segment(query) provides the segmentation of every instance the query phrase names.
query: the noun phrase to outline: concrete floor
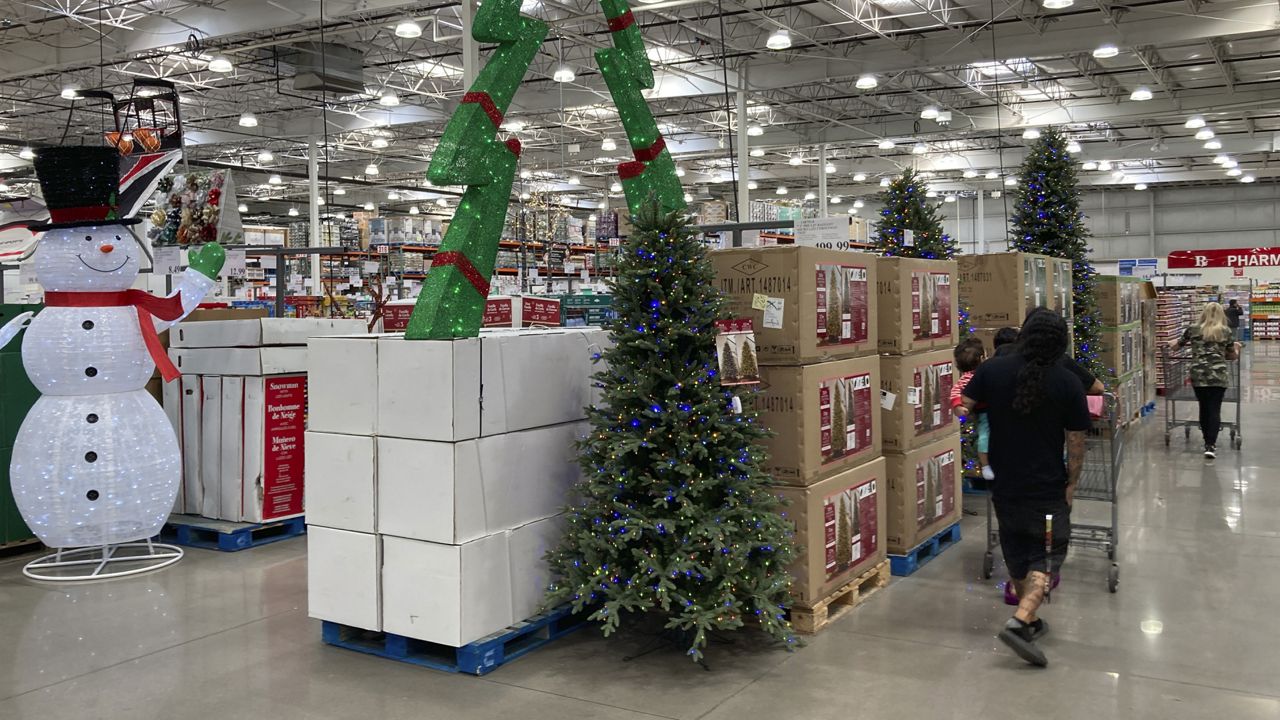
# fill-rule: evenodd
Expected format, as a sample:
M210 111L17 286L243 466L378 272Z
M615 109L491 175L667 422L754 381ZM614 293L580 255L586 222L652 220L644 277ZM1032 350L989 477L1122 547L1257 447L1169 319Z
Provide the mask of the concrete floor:
M640 638L601 639L595 631L580 632L482 678L449 675L323 646L318 622L306 618L305 540L292 540L236 554L192 550L182 564L154 576L74 588L34 585L20 577L20 559L0 563L0 718L11 720L194 718L214 717L415 719L670 718L1072 718L1247 719L1280 717L1275 611L1280 591L1280 447L1272 445L1280 426L1280 344L1257 344L1246 366L1245 447L1208 464L1199 456L1199 435L1164 448L1162 415L1148 418L1130 435L1122 487L1120 549L1122 587L1116 596L1105 591L1106 560L1097 552L1076 551L1045 615L1054 626L1044 645L1053 663L1046 671L1026 667L992 638L1008 613L992 580L978 580L984 545L981 516L964 519L965 540L912 577L898 580L795 654L741 643L712 647L712 673L699 670L673 650L623 662Z

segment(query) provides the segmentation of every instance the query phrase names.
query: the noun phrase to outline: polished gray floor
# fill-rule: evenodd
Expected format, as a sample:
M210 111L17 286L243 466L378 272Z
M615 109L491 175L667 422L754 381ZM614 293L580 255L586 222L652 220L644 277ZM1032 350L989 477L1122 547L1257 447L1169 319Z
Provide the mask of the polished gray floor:
M1105 590L1105 559L1096 553L1076 552L1046 614L1054 629L1044 645L1053 663L1046 671L1026 667L995 641L992 634L1008 615L995 582L978 580L984 544L982 517L964 519L965 540L911 578L900 579L794 654L741 642L711 649L711 673L697 669L675 651L622 660L644 641L634 636L604 640L594 632L581 632L482 678L452 676L327 647L319 642L319 623L306 618L305 540L291 540L234 555L194 550L179 566L154 576L74 588L35 585L21 578L18 561L0 562L0 717L5 720L229 718L493 719L588 718L1053 718L1251 719L1280 717L1280 444L1280 344L1257 344L1246 367L1245 447L1210 464L1179 433L1166 450L1161 415L1145 420L1129 437L1121 500L1121 590L1113 596Z

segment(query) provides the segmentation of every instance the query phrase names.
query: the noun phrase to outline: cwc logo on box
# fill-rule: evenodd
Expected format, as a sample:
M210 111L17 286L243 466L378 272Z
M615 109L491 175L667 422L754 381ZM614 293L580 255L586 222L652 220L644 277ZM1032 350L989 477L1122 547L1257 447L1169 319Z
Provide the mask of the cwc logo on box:
M767 268L767 265L752 259L747 259L733 266L733 269L738 271L743 274L748 275L753 275Z

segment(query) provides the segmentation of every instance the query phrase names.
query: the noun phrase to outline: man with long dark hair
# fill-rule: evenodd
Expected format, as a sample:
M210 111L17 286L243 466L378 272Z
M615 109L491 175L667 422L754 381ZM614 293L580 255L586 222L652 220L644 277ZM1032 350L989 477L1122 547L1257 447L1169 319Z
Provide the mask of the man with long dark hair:
M1070 509L1083 462L1085 434L1091 423L1084 392L1077 378L1060 364L1068 342L1066 323L1058 314L1046 311L1030 313L1022 326L1016 351L996 357L979 366L963 393L963 403L971 410L980 403L986 404L990 426L989 458L996 478L992 490L1002 551L1019 599L1018 609L1000 632L998 637L1024 660L1040 667L1048 664L1047 658L1035 641L1047 632L1047 624L1036 615L1047 593L1052 574L1057 573L1066 555L1070 532ZM1051 521L1051 539L1047 531Z

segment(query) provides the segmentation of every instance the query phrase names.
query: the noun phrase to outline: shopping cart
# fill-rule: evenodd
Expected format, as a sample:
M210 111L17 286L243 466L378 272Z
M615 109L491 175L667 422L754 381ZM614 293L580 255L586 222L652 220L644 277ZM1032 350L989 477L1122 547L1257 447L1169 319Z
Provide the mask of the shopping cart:
M1124 443L1116 396L1109 393L1104 395L1103 412L1101 417L1095 417L1092 428L1086 433L1085 456L1074 499L1071 543L1074 548L1089 548L1104 551L1111 562L1107 577L1107 589L1113 593L1118 590L1119 568L1115 561L1118 545L1118 516L1117 489L1123 458ZM987 504L987 546L983 563L983 578L991 578L994 566L994 550L999 544L999 535L992 502L988 495ZM1080 522L1082 502L1108 504L1109 522L1105 524Z
M1163 352L1165 387L1165 431L1164 438L1166 446L1170 445L1171 435L1175 428L1184 427L1184 438L1189 440L1192 426L1199 427L1198 420L1177 418L1178 403L1191 403L1198 404L1190 378L1191 354L1187 351L1174 351L1166 347ZM1235 405L1234 421L1222 420L1221 429L1230 431L1231 445L1236 449L1240 449L1242 444L1241 417L1241 370L1239 358L1228 361L1228 385L1222 403Z

